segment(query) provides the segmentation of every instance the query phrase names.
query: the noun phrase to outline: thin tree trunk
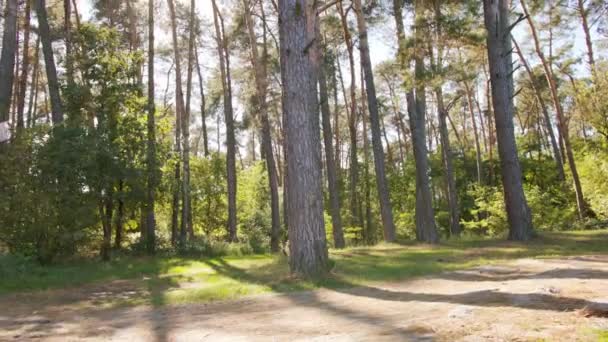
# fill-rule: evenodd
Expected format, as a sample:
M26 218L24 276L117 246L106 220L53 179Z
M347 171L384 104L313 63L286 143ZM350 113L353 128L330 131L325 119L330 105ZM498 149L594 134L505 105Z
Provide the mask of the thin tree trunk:
M350 138L350 143L349 188L351 220L350 225L363 227L363 219L361 215L357 187L359 174L357 146L357 121L356 82L356 74L354 58L354 45L349 31L347 19L347 13L344 8L342 0L337 1L337 7L341 20L344 38L346 44L349 63L349 68L351 80L350 93L350 108L347 112L348 118L348 123ZM346 101L346 93L345 98Z
M267 57L266 26L263 24L264 36L262 59L259 58L253 19L251 14L250 3L248 0L243 0L245 11L245 18L251 49L251 61L254 72L256 87L257 104L261 123L262 137L262 150L265 161L268 174L269 186L271 197L271 217L272 221L271 236L271 251L275 253L279 251L280 227L280 207L278 189L278 179L273 151L270 122L268 116L267 93L267 67L266 69ZM264 13L261 18L265 19Z
M487 33L487 45L493 103L499 154L501 163L502 178L507 216L509 223L509 240L528 241L532 236L533 229L530 210L527 203L523 189L522 176L515 139L513 120L513 89L510 24L508 18L510 0L484 0L484 17Z
M203 152L205 157L209 157L208 135L206 121L206 107L204 87L204 83L203 79L199 59L197 46L195 48L196 67L199 83L199 87L201 99L201 120L202 124L203 148Z
M287 214L291 273L307 276L313 276L325 273L328 268L328 256L323 215L322 164L318 114L317 81L318 59L316 58L315 23L317 16L314 2L309 0L279 0L279 23L281 68L283 84L283 102L286 152L287 160Z
M568 131L567 122L560 101L557 86L556 79L550 64L545 57L540 46L540 42L535 25L528 11L525 0L520 0L521 5L531 30L536 52L538 57L541 61L545 74L556 113L557 115L559 132L563 139L567 160L572 176L576 195L578 212L580 219L595 215L585 200L573 153Z
M21 73L19 83L19 94L17 98L17 128L24 128L24 121L25 101L27 85L27 80L30 60L29 55L30 31L31 7L31 0L26 0L25 5L25 14L24 25L23 52Z
M171 19L172 40L174 53L176 76L176 113L175 136L175 150L179 161L182 157L181 148L182 123L184 114L184 99L182 85L181 61L180 56L178 42L176 18L174 0L168 0ZM172 219L172 238L174 241L177 237L179 225L180 208L179 207L182 187L180 162L178 161L175 167L175 187L173 196ZM185 227L182 223L179 233L179 243L182 248L185 244L186 240L186 234Z
M145 212L145 226L146 230L145 234L145 238L147 252L151 255L155 253L156 235L155 204L156 172L156 142L155 119L156 110L155 105L155 83L154 73L155 41L154 30L155 26L154 19L154 0L149 0L148 9L148 85L147 142L147 186Z
M237 191L236 176L236 147L234 121L232 102L231 77L230 74L229 53L226 40L224 33L223 21L215 0L212 0L214 15L214 26L215 26L220 69L224 96L224 110L226 129L226 135L227 149L226 158L228 193L228 226L229 242L237 242L237 230L236 195Z
M587 52L587 61L591 70L592 75L594 78L597 77L595 67L595 60L592 40L589 23L588 22L588 12L585 8L584 4L586 0L577 0L577 8L579 15L581 19L581 25L585 36L585 40Z
M182 122L182 126L183 176L182 185L183 207L182 214L181 231L187 233L191 240L194 236L194 232L191 223L191 204L190 181L190 121L191 107L192 83L194 64L195 26L195 0L191 0L190 7L189 32L187 76L187 80L186 101L184 115Z
M467 106L469 110L473 128L475 145L476 157L477 181L479 184L483 184L482 159L480 141L478 132L473 100L472 95L472 91L467 81L463 81L464 86L467 99Z
M560 154L560 150L554 133L552 123L546 104L536 83L534 75L521 50L514 38L513 43L520 60L524 67L530 79L532 89L541 108L543 115L547 132L549 136L554 159L556 163L559 178L563 183L565 180L565 175L564 168Z
M379 113L369 49L367 28L361 3L361 0L354 0L354 8L357 15L357 19L359 34L359 42L361 63L363 72L364 72L368 106L370 117L370 122L372 137L372 145L376 175L377 189L379 198L382 221L384 229L384 239L388 242L392 242L396 240L396 235L388 184L386 178L385 164L381 133Z
M27 127L30 128L34 127L36 119L36 110L38 94L39 82L39 67L40 63L39 58L39 49L40 41L39 37L37 38L34 56L34 65L32 75L32 79L30 87L30 91L28 104L27 121Z

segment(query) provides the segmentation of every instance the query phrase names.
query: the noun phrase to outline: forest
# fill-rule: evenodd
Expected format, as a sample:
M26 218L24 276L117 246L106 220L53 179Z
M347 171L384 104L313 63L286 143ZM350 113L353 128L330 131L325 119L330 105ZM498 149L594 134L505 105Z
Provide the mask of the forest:
M262 292L283 293L321 289L359 289L379 301L396 299L369 284L467 269L509 261L522 264L521 272L536 258L558 257L588 273L573 278L599 281L608 277L608 230L608 37L608 2L601 0L469 0L2 0L0 26L0 303L19 306L20 298L39 298L39 290L67 291L74 286L91 299L94 285L104 283L113 304L160 306L238 298ZM587 310L590 316L608 317L608 309L595 310L593 298L565 300L566 282L554 292L539 294L541 306L512 305L519 309L560 311ZM125 300L110 284L144 277L131 286L148 289ZM0 319L0 337L32 338ZM459 297L449 305L473 306L492 299ZM608 322L593 317L598 337L608 338ZM464 331L434 332L433 338L452 341ZM382 334L374 330L344 340L374 340ZM557 336L571 342L570 336L548 329L536 340ZM413 338L395 327L389 341ZM333 316L352 317L347 309L334 307ZM151 341L144 328L129 337ZM435 301L446 293L410 300ZM208 340L230 340L235 336L211 335ZM268 334L288 341L299 336ZM589 254L587 262L569 258ZM47 311L60 305L52 301L45 305ZM366 323L384 324L377 316Z

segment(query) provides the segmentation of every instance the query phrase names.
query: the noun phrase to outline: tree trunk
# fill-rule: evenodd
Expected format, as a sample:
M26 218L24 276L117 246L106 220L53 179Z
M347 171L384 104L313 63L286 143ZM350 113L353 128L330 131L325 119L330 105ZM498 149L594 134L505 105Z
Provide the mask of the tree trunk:
M203 148L203 152L205 157L209 157L208 135L206 123L206 107L204 87L204 83L200 66L198 53L198 49L195 47L196 68L199 82L199 86L201 99L201 120L202 124Z
M236 145L235 136L234 117L232 103L232 95L229 56L228 48L224 33L224 26L223 21L215 0L212 0L214 15L214 26L215 26L220 69L220 73L222 78L222 82L224 101L224 110L226 129L226 141L227 149L226 158L228 194L228 220L227 224L229 237L230 242L237 242L237 230L236 195L237 191L236 174Z
M21 73L19 83L19 94L17 98L17 128L24 128L24 121L25 101L27 85L27 80L30 60L29 55L30 32L31 10L31 0L25 0L25 14L24 25L23 52Z
M483 183L482 160L480 142L477 126L476 117L475 113L471 87L469 85L467 81L463 81L464 86L467 99L467 106L469 110L473 128L476 156L477 182L482 185Z
M118 204L117 215L115 220L116 232L115 237L115 241L114 245L116 249L120 249L122 247L122 243L124 232L124 197L123 199L124 194L123 189L124 191L124 182L121 178L119 181L118 192L119 190Z
M15 59L17 44L16 34L17 28L17 17L18 5L17 0L7 0L4 19L4 29L2 45L2 50L0 58L0 78L3 82L0 82L0 143L8 139L8 125L12 96L15 65Z
M594 216L584 197L577 168L572 150L566 119L560 101L555 76L549 62L545 57L540 46L540 42L535 25L528 11L525 0L520 0L521 5L531 30L535 46L535 50L541 62L549 87L551 96L557 116L560 135L563 139L567 160L572 176L576 195L578 212L581 219L590 216Z
M145 213L146 218L145 223L146 230L145 237L146 249L149 255L155 254L156 232L155 207L156 171L156 142L155 119L156 108L155 107L155 83L154 73L155 41L154 30L155 26L154 19L154 0L149 0L148 9L148 85L147 142L147 187Z
M415 94L411 91L407 94L408 110L410 121L410 125L416 170L416 235L418 241L430 243L437 243L439 240L434 217L433 199L430 187L428 154L426 142L426 131L425 126L426 118L426 100L425 96L423 51L421 46L424 33L420 27L414 27L416 44L414 57L415 71ZM415 7L415 14L416 18L422 15L421 10L421 5L417 3Z
M586 0L577 0L577 7L581 21L582 28L585 35L585 40L588 60L587 61L591 70L592 75L594 78L597 77L595 67L595 61L591 34L587 16L589 12L585 8L584 4Z
M28 104L27 121L27 127L30 128L34 127L36 119L36 110L38 94L39 78L39 67L40 63L39 58L39 49L40 41L39 36L36 41L34 57L34 64L32 74L32 80L30 86L30 91Z
M60 89L58 80L53 51L50 30L48 22L45 0L34 0L36 5L36 10L38 22L38 28L41 40L45 62L48 86L51 105L52 117L52 121L54 125L60 124L63 120L63 111L59 88Z
M543 115L547 132L549 136L554 159L556 163L559 178L563 183L565 180L565 174L558 144L554 133L551 119L545 102L539 89L532 71L515 39L512 39L513 43L520 60L524 67L528 75L536 98L541 108Z
M509 240L525 241L531 239L533 230L531 215L523 189L521 169L517 153L513 121L513 88L510 26L508 17L510 0L484 0L484 17L487 34L487 46L493 104L499 155L500 156L505 205L510 228L509 235Z
M251 49L251 61L254 71L259 118L261 122L262 138L262 150L265 161L268 174L269 187L271 196L271 216L272 220L271 237L271 250L274 254L279 251L280 229L280 207L278 189L278 179L273 151L270 122L268 117L267 92L268 85L266 64L267 60L266 26L263 24L264 36L262 59L259 58L253 19L251 14L250 3L248 0L243 0L245 11L245 17ZM265 19L264 13L261 18Z
M194 64L195 26L195 0L191 0L190 7L189 30L188 56L187 77L186 105L182 122L182 127L183 175L182 188L183 204L181 230L187 233L190 240L195 236L191 222L191 204L190 181L190 121L191 107L192 83Z
M370 56L366 24L363 11L361 4L361 0L354 0L354 8L357 15L357 20L360 40L359 42L361 63L364 74L369 112L372 137L372 145L376 175L377 188L379 199L382 219L384 230L384 241L391 242L395 241L396 236L392 210L390 200L389 189L386 178L385 164L378 108L376 93Z
M175 136L175 147L176 153L179 157L178 160L182 159L181 146L182 124L184 113L184 99L182 85L181 61L180 56L178 42L176 18L174 0L168 0L171 19L172 40L174 53L176 76L176 113ZM182 186L180 166L180 162L178 161L175 168L175 187L173 196L172 219L172 237L174 241L177 237L178 228L180 227L179 222L180 210L179 206L181 195ZM182 248L185 244L186 240L186 234L185 227L182 223L179 233L179 243ZM182 203L182 212L184 208Z
M328 255L325 234L323 204L321 146L319 132L317 82L318 59L316 57L315 23L317 16L314 2L309 0L279 0L279 21L281 68L283 84L283 103L286 153L287 159L287 212L290 258L290 268L292 273L307 276L316 276L328 271Z
M349 177L350 199L351 225L362 227L363 220L360 210L359 198L357 188L359 174L357 146L357 116L356 87L356 74L354 58L354 45L349 31L347 19L347 13L344 9L342 0L337 1L337 7L341 20L344 38L346 44L349 63L349 68L351 80L350 93L350 108L347 112L350 141L350 154ZM346 94L344 96L346 102Z

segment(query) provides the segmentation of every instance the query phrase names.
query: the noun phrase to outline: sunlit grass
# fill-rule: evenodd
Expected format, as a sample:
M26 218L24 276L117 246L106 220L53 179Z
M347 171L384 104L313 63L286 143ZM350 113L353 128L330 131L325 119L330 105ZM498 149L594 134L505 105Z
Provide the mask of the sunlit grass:
M32 266L9 277L0 277L0 295L4 294L101 284L107 284L117 280L127 281L131 286L140 289L137 294L126 299L110 300L112 305L132 305L145 304L160 305L204 302L237 298L250 295L274 292L282 293L325 287L333 288L372 284L383 281L395 281L447 271L501 262L515 258L532 257L541 258L582 254L597 254L608 253L608 230L556 233L548 233L527 244L508 242L503 240L466 238L447 241L437 246L406 244L382 244L372 247L360 247L329 251L333 267L328 277L314 281L295 280L289 273L287 261L284 257L265 255L200 259L178 258L120 257L109 263L86 261L48 267Z

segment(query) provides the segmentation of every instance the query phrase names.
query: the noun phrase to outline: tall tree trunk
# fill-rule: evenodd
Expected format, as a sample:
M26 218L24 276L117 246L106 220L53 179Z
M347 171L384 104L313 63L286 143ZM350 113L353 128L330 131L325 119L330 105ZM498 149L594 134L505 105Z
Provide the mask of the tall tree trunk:
M72 56L72 44L71 21L71 0L63 0L64 8L64 27L65 41L66 55L65 57L66 73L69 85L73 85L74 79L74 74Z
M262 59L259 58L258 49L258 45L254 29L254 23L251 13L250 2L247 0L243 0L245 11L245 17L251 49L251 61L254 71L259 118L261 122L262 138L262 150L265 161L268 174L269 186L271 197L271 216L272 220L271 237L271 251L275 253L279 251L280 227L280 207L278 189L278 179L273 151L270 122L268 117L267 90L268 86L266 62L267 58L266 26L262 25L264 32L264 37ZM261 18L265 18L264 14Z
M452 153L447 125L447 114L448 110L445 106L442 86L438 85L434 91L436 96L438 117L439 133L441 143L442 159L445 171L446 193L448 202L449 220L449 231L451 236L457 236L461 234L460 219L460 214L457 191L452 158ZM431 60L434 64L433 68L436 74L441 76L443 72L443 33L441 24L443 20L441 10L441 1L436 1L434 7L435 15L437 54L436 63L431 56Z
M190 180L190 121L191 107L192 85L194 63L195 28L195 0L191 0L190 7L189 30L188 56L187 75L186 106L185 107L184 116L182 120L182 139L183 163L182 200L183 204L181 230L187 233L191 240L195 234L191 223L191 203Z
M290 268L292 273L308 276L313 276L325 273L328 268L328 256L325 233L323 207L321 146L319 132L317 85L318 60L316 56L315 24L317 16L314 2L309 0L279 0L279 23L281 68L283 83L283 106L285 122L287 167L287 211L290 258Z
M124 209L125 205L124 204L124 181L121 179L118 186L119 196L117 200L118 204L117 215L115 221L116 232L115 237L115 241L114 245L116 249L120 249L122 247L122 243L124 232L124 213L125 215Z
M40 35L45 62L48 86L51 105L52 117L53 124L56 125L60 124L63 120L63 111L59 88L60 89L58 80L53 51L50 30L48 22L45 0L34 0L37 14L39 35Z
M522 176L515 139L513 120L513 89L511 43L511 36L509 18L509 0L484 0L484 19L487 32L487 45L494 113L498 143L498 148L501 164L502 178L507 216L509 223L509 240L528 241L532 236L533 229L531 215L523 189Z
M554 133L551 119L545 102L536 82L534 75L521 50L517 42L513 39L513 43L520 60L524 67L530 79L532 89L541 108L543 115L545 124L545 128L549 136L554 160L555 160L560 181L565 182L565 174L558 144Z
M200 95L201 97L201 115L203 143L203 152L205 157L209 157L208 135L206 121L206 107L204 87L204 82L200 65L198 53L198 50L195 46L195 52L196 66L199 84Z
M8 139L8 125L12 96L15 65L15 58L17 46L17 17L18 5L17 0L7 0L4 18L4 28L2 46L2 50L0 58L0 84L0 143Z
M236 195L237 191L236 174L236 144L235 137L234 116L232 104L232 95L229 56L228 46L224 32L224 26L223 21L215 0L212 0L214 15L214 26L215 26L220 69L220 74L222 78L222 82L224 101L224 110L226 129L226 141L227 149L226 158L228 194L228 220L227 224L229 237L230 242L237 242L237 230Z
M420 27L414 27L415 33L415 51L414 55L415 75L415 94L411 91L407 93L408 107L408 111L410 119L410 125L416 170L416 236L418 241L430 243L437 243L439 240L435 222L433 203L433 198L430 187L428 153L426 142L426 131L425 126L426 118L426 103L424 79L425 70L423 58L424 59L422 46L424 33ZM415 10L416 22L422 15L422 9L421 4L416 3Z
M181 139L184 116L184 98L182 84L181 62L178 43L177 28L174 0L168 0L171 19L172 40L174 53L176 76L176 103L175 146L176 154L180 157L177 159L182 159L181 143ZM172 235L174 239L177 235L178 228L180 227L179 223L180 210L179 206L181 195L182 185L180 168L180 164L178 161L175 170L175 188L173 196L172 221ZM186 226L182 224L179 233L179 244L183 247L186 241ZM185 210L182 203L182 211Z
M559 97L556 79L549 61L545 57L541 48L539 39L535 25L529 12L525 0L520 0L521 5L528 22L534 42L536 53L541 62L549 88L554 107L557 115L559 131L564 143L567 160L572 176L576 195L578 212L580 219L595 215L585 200L573 153L568 130L567 123Z
M384 241L391 242L395 241L396 236L388 184L386 178L385 163L380 124L380 119L370 56L367 31L367 28L361 3L361 0L354 0L354 8L357 15L357 19L359 34L359 39L360 55L362 67L364 73L368 105L370 117L370 122L372 137L372 144L376 176L377 187L384 230Z
M145 211L146 245L147 252L151 255L155 253L156 235L155 204L156 172L156 142L155 119L156 108L155 107L155 83L154 73L155 41L154 30L155 26L154 17L154 0L149 0L148 9L148 85L147 142L147 186Z
M363 227L363 219L361 214L357 188L359 174L357 146L357 116L356 87L356 74L354 58L354 46L350 32L348 27L347 14L343 6L342 0L337 1L337 7L341 20L344 38L346 44L349 63L349 68L351 81L350 92L350 108L347 112L348 118L348 124L350 139L350 143L349 188L351 220L350 225L357 226ZM346 102L346 94L344 96Z
M17 98L17 128L23 128L24 126L25 99L26 95L28 73L30 60L29 55L30 32L31 10L31 0L26 0L24 17L24 25L23 52L21 73L19 83L19 94Z

